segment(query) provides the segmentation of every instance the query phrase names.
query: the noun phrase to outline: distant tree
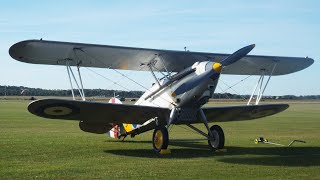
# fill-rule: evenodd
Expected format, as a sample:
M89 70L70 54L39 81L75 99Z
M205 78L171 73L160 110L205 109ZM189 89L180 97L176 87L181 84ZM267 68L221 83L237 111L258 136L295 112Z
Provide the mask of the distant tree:
M72 96L71 90L51 89L52 90L37 88L32 88L21 86L0 86L0 96L18 96L22 95L35 96ZM119 96L125 98L139 98L144 93L141 91L123 91L119 90L115 91L116 90L96 89L84 89L86 97L95 97L93 96L102 97L110 97L114 96L114 93ZM308 99L312 100L316 99L320 99L320 95L303 95L298 96L290 95L286 95L282 96L270 96L264 97L270 99L289 99L287 100ZM219 99L249 99L251 95L242 95L227 93L214 93L212 98ZM76 89L74 92L76 96L80 96L79 92Z

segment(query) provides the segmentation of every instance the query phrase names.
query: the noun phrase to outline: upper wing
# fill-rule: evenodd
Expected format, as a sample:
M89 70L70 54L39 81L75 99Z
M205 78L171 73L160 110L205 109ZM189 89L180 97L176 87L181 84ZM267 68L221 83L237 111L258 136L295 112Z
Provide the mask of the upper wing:
M245 105L239 106L217 107L207 107L203 108L203 110L209 122L222 122L233 121L250 120L264 117L272 115L280 112L283 111L289 107L289 105L287 104L266 104L262 105ZM203 122L200 117L199 115L197 121L198 123Z
M38 40L27 40L15 44L10 48L9 52L12 58L23 62L39 64L60 65L65 65L68 60L70 65L75 66L93 67L119 69L130 70L150 70L144 65L153 61L156 68L162 71L165 71L163 64L166 66L168 71L177 72L191 66L198 61L205 61L212 60L218 62L220 62L230 54L205 53L199 52L177 51L153 49L138 48L114 46L89 44L62 42ZM258 56L248 55L237 62L223 69L223 74L252 75L261 75L260 70L265 70L265 73L270 74L275 64L277 65L272 75L282 75L292 73L306 68L312 64L314 60L310 58L290 57L264 56ZM156 63L159 59L160 57L164 63Z
M157 117L160 124L165 123L170 113L170 110L165 108L144 106L121 104L105 103L101 102L79 101L74 100L54 99L44 99L31 102L28 107L29 112L38 116L46 118L57 119L74 120L78 120L83 121L90 124L103 124L105 125L113 123L120 124L120 123L139 124L143 124L148 120Z

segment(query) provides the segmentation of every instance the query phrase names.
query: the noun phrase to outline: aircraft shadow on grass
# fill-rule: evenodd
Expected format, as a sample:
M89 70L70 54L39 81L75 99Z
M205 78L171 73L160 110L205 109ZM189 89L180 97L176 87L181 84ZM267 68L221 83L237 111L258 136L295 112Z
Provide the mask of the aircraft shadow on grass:
M290 166L295 167L316 166L320 166L320 147L260 147L227 147L228 151L227 153L223 155L223 158L218 158L218 161L226 163L240 164L251 165L277 166ZM241 156L235 156L238 155L244 155L247 157Z
M225 152L213 152L209 150L208 145L200 141L192 141L170 140L170 146L171 154L165 155L160 155L152 151L152 147L149 149L127 149L105 150L104 152L117 155L137 157L152 158L174 158L172 159L181 158L192 158L211 157L215 158L220 162L236 164L253 165L276 166L291 166L295 167L314 166L320 166L320 147L262 147L258 145L255 147L234 147L232 146L226 147L227 151ZM146 143L151 144L150 141L133 141L121 142L117 141L120 143L135 143Z

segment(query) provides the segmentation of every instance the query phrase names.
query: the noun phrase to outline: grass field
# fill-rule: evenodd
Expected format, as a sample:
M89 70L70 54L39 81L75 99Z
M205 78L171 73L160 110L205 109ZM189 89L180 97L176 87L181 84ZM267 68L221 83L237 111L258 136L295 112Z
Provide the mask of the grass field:
M293 103L288 110L277 115L257 120L236 122L218 123L223 127L226 138L226 152L215 153L210 151L205 140L188 140L184 141L180 139L196 139L201 137L185 126L173 126L170 130L170 142L169 149L173 152L168 155L159 155L152 152L151 131L133 138L127 138L125 142L114 140L104 135L97 135L83 132L79 129L77 121L50 120L39 118L27 112L28 101L11 101L0 101L0 179L81 179L207 179L219 178L224 179L320 179L320 102L306 103ZM254 139L262 136L273 142L287 144L292 140L297 139L305 140L307 144L299 143L295 144L291 147L277 147L270 145L253 143ZM203 129L203 125L198 125Z

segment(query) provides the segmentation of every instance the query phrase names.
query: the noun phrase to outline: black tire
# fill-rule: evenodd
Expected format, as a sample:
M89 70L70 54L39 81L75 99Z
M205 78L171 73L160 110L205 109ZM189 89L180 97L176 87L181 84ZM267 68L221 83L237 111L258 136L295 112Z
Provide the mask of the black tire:
M153 145L153 147L154 151L159 152L162 150L160 149L167 149L169 141L169 139L168 132L166 127L158 127L154 130L152 139Z
M225 140L224 133L221 127L217 125L213 125L210 129L210 130L213 135L213 137L211 137L215 140L208 140L208 142L210 149L215 150L219 149L223 149L224 147ZM210 137L210 133L208 133L209 138Z

